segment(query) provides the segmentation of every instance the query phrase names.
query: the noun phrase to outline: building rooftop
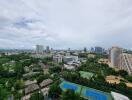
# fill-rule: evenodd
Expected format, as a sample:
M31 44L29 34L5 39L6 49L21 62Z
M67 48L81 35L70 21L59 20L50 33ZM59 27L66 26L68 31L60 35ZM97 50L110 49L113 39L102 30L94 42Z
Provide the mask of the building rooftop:
M37 83L37 81L36 80L32 81L29 80L25 81L25 86L26 86Z
M44 87L54 82L52 81L54 80L48 79L44 80L40 83L41 88L42 87Z
M34 91L38 90L39 88L40 87L36 84L32 84L30 85L26 88L25 89L25 94L28 94L33 92Z

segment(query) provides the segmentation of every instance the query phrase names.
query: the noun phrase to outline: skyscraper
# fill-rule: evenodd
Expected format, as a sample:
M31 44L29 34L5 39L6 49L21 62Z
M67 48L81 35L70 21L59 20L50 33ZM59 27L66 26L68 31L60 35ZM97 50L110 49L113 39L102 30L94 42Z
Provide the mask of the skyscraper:
M43 45L36 45L36 53L41 54L43 54L44 50L44 49Z
M49 53L50 51L50 50L49 46L46 46L46 52Z
M87 48L85 46L84 48L84 52L87 52Z
M100 53L100 54L104 52L104 49L101 47L95 47L94 52L96 53Z
M122 49L118 47L112 47L110 51L110 57L111 61L110 59L111 63L111 66L114 67L118 67L119 59L120 54L122 53Z

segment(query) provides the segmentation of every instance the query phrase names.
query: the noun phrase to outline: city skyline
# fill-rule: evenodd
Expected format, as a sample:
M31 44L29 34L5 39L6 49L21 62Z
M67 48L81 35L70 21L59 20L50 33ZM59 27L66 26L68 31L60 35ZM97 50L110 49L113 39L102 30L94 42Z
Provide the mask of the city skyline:
M111 0L110 1L102 0L99 1L93 0L94 1L88 0L37 0L39 1L33 0L12 0L12 2L9 0L0 0L0 11L1 9L0 18L0 48L9 49L17 48L24 49L34 49L36 44L44 45L45 47L48 45L53 48L58 49L65 49L69 48L74 49L80 49L85 47L89 48L91 47L100 46L105 48L109 48L113 46L117 46L125 48L132 49L132 44L131 40L132 36L132 12L131 14L132 8L132 0L117 0L119 1Z

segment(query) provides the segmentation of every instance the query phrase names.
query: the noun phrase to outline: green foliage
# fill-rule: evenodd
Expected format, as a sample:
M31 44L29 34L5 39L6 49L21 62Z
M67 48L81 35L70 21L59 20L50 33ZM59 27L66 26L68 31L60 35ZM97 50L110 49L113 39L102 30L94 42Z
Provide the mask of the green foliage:
M42 61L44 64L48 64L48 62L52 62L53 61L52 57L48 57L43 59L42 60Z
M117 85L121 88L127 88L126 84L122 82L121 82Z
M17 80L14 84L14 88L17 90L24 88L24 84L23 80Z
M0 57L0 65L1 65L10 61L10 59L6 57L2 57L1 59Z
M69 81L78 81L80 78L80 73L78 72L68 72L66 71L62 73L62 77Z
M30 100L44 100L44 97L42 93L41 93L35 92L37 93L33 93L30 98Z
M128 72L127 72L123 70L119 70L118 72L120 76L121 75L122 77L126 77L124 76L128 75Z
M50 73L57 73L61 72L61 67L55 66L50 68Z
M50 75L46 74L44 75L40 75L37 79L37 83L41 83L42 81L50 77L48 76Z
M21 78L22 76L23 73L24 75L24 68L21 63L17 63L15 69L16 75L17 73L17 78Z
M5 88L0 85L0 100L7 100L7 99L10 94Z
M50 86L49 95L49 97L54 98L59 98L61 94L62 91L60 87L58 82L53 84Z
M69 89L63 92L61 98L62 96L62 100L80 100L80 98L79 94L77 94L73 91L75 90L71 90Z
M129 82L132 82L132 76L126 75L125 79L126 78Z
M82 58L87 58L87 53L79 53L79 57Z

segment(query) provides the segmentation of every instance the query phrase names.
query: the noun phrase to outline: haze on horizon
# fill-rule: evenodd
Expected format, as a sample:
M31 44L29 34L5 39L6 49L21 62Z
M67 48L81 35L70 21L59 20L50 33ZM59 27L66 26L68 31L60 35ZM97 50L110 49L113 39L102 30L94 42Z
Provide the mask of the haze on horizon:
M45 46L48 45L54 48L71 48L76 49L86 47L96 46L100 46L108 48L114 45L119 46L126 48L132 48L132 0L0 0L0 48L33 48L37 44L41 44Z

